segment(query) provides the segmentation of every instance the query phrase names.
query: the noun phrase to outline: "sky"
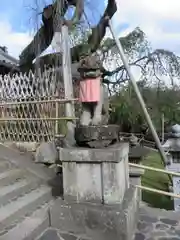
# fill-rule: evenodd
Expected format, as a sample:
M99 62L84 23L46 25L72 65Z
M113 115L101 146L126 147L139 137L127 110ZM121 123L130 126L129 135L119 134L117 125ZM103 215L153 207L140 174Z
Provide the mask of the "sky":
M124 36L136 27L140 27L146 34L153 48L164 48L174 52L180 56L180 16L179 12L180 6L180 0L137 0L116 0L119 9L113 18L113 24L117 34L120 36ZM37 27L36 21L37 17L37 13L41 13L42 9L45 4L51 3L51 0L6 0L1 2L0 11L0 45L6 45L8 48L9 54L17 58L25 46L31 41L33 33ZM108 0L86 0L86 12L91 25L95 24L105 8ZM90 6L94 10L90 12Z

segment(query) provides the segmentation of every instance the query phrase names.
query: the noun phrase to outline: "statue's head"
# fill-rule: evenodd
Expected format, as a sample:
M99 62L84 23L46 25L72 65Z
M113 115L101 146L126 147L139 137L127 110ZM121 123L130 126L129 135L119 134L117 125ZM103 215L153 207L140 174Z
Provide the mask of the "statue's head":
M81 68L92 69L101 69L102 63L100 60L100 59L99 55L95 54L90 54L86 53L82 55L81 55L79 67Z

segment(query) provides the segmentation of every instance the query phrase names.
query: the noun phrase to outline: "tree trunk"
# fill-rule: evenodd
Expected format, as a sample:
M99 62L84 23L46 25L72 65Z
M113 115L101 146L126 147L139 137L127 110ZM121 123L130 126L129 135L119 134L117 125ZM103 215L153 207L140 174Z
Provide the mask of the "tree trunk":
M29 45L23 50L20 56L20 67L22 71L28 71L33 68L33 63L32 65L33 60L41 54L51 43L55 32L59 26L58 22L58 18L56 8L57 2L44 8L42 15L43 26L40 28ZM108 18L112 18L112 17L117 10L117 8L115 0L108 0L108 4L104 13L96 27L92 28L92 32L88 39L87 44L81 44L76 46L71 49L71 54L72 62L78 62L81 55L88 52L90 54L97 50L104 36L106 31L106 27L108 26ZM76 9L74 18L80 20L84 9L83 4L83 0L68 0L69 5L75 5ZM44 63L51 64L57 63L61 64L60 53L55 53L44 57L41 60L40 66L44 65ZM66 3L63 7L61 12L63 16L67 10L68 6ZM65 24L69 24L69 22L65 20Z

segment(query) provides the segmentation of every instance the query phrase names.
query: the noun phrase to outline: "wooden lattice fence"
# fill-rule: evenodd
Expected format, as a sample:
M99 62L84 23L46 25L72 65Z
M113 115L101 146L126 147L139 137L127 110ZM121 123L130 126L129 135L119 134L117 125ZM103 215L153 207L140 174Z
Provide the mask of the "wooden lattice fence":
M57 132L57 124L62 120L56 120L59 118L65 117L64 104L63 105L64 94L64 90L62 78L55 69L46 70L38 77L31 71L27 74L20 74L0 76L0 141L2 142L6 141L35 142L47 141L52 140ZM78 88L78 82L74 88L74 94L77 98Z

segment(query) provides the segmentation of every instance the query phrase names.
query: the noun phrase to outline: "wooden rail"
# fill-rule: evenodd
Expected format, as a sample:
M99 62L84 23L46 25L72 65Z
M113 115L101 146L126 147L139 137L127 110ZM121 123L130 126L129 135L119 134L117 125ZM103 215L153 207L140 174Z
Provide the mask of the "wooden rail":
M170 171L157 168L150 167L138 164L130 163L129 164L130 167L134 167L143 169L157 172L161 172L169 175L180 177L180 173Z

